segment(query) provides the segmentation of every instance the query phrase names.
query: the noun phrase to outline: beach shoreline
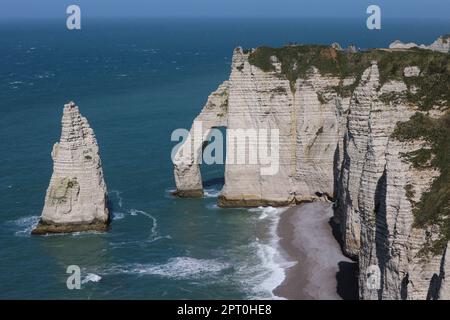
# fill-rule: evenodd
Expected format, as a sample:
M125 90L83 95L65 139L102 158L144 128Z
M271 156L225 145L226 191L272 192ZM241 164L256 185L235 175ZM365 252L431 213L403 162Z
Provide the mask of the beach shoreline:
M281 248L295 264L285 269L285 280L273 290L274 295L290 300L326 300L357 299L358 295L357 284L357 263L344 256L339 243L335 236L337 232L336 226L333 222L333 211L330 203L315 202L304 204L290 208L281 214L277 228L277 234L279 238L279 244Z

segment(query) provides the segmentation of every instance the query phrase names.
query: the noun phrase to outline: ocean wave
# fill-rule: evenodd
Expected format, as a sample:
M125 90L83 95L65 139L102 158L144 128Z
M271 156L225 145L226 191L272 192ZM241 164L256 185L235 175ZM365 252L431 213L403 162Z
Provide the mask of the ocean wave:
M85 237L93 235L100 235L104 234L103 232L92 230L88 231L80 231L68 233L63 233L47 234L44 236L50 237L61 236L65 236L69 235L72 237Z
M10 225L16 230L14 234L17 236L29 236L38 223L40 218L39 216L26 216L28 217L23 217L16 220L8 221L5 224Z
M251 244L251 248L256 254L260 263L255 269L253 274L247 277L244 281L245 286L249 286L253 289L250 295L252 298L273 299L282 299L273 294L273 290L277 287L284 281L286 269L294 265L295 262L288 260L286 255L284 255L279 243L280 239L277 233L277 229L281 214L288 208L261 207L248 209L249 212L260 214L258 219L267 223L267 235L262 239L258 239Z
M277 220L278 218L279 220L279 215L287 209L288 208L276 208L269 206L267 207L261 207L248 209L248 211L254 213L258 213L260 214L258 218L258 219L263 220L268 218Z
M115 274L151 275L174 279L196 279L206 277L213 276L231 267L229 264L217 260L203 259L199 259L188 257L176 257L168 260L168 262L163 264L130 264L118 266L113 266L102 272L104 275Z
M221 208L216 204L218 203L210 203L206 205L206 208L212 210L217 210Z
M96 274L92 273L88 273L85 278L81 281L81 284L85 284L89 282L99 282L102 278L102 277Z
M217 198L220 194L221 190L213 189L204 189L204 197L209 198Z
M121 209L123 204L123 199L121 195L122 192L121 192L117 190L112 190L107 193L109 194L114 194L118 201L118 204Z
M279 250L274 243L266 243L260 240L258 240L249 244L242 250L254 253L254 258L241 259L234 265L236 273L232 276L239 282L242 289L245 292L248 299L282 299L273 294L273 290L281 284L285 278L285 270L295 264L287 260L281 255Z
M270 299L283 299L273 294L273 290L279 286L285 279L286 273L286 269L295 265L295 262L287 260L281 253L281 249L279 246L279 238L277 237L276 241L272 241L271 243L265 243L257 242L257 253L267 271L262 273L261 282L255 286L255 292L269 292L271 296Z
M34 75L33 76L34 79L44 79L53 78L55 75L56 74L48 71L44 71L46 72L36 74Z
M165 192L165 198L172 198L174 197L173 193L177 190L173 188L169 188L171 189L166 189Z
M167 236L160 236L157 229L158 227L157 219L155 217L148 213L144 211L135 209L130 209L129 212L132 216L142 215L146 217L152 221L152 225L150 230L149 241L153 242L162 238L167 238Z
M120 220L124 218L125 216L125 214L121 212L112 212L112 220Z

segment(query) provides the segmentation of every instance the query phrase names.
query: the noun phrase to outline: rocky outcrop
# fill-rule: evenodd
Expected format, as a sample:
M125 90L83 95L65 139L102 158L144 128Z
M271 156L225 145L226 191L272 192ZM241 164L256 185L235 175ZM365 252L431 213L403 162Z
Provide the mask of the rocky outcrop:
M445 35L440 37L430 45L429 44L428 49L435 51L446 53L449 53L450 51L450 35Z
M221 206L287 205L307 201L334 199L335 218L340 222L343 239L343 248L347 255L359 261L359 289L361 299L444 299L450 296L450 288L444 275L450 271L447 250L424 254L424 247L440 233L435 225L418 226L415 220L416 208L440 173L439 169L430 165L417 167L408 155L416 155L430 148L430 141L426 139L401 140L395 134L399 123L404 123L418 112L439 120L448 106L446 83L448 66L440 69L442 73L438 78L429 73L437 69L426 64L434 58L441 63L448 63L448 59L440 53L427 52L428 57L420 66L413 50L376 50L365 52L344 52L333 48L301 47L289 46L284 49L235 50L229 82L217 90L227 96L227 106L218 109L227 112L220 117L214 116L205 129L219 125L227 128L227 149L231 140L228 131L232 129L258 129L277 128L279 132L279 169L276 174L265 176L260 171L264 165L256 163L236 164L227 162L225 168L225 184L218 201ZM175 162L175 174L178 190L202 190L201 177L197 166L181 167ZM379 271L379 288L369 285L373 268ZM433 85L433 97L427 96L432 78L439 79ZM184 176L181 168L185 168L189 175ZM315 54L303 58L309 51ZM209 98L214 101L216 92ZM300 65L307 60L308 66ZM199 118L206 114L205 108ZM333 67L340 60L338 68Z
M408 43L404 43L398 40L397 40L393 42L389 45L390 50L391 49L409 49L417 47L420 47L415 43L410 42Z
M309 201L333 196L333 158L338 138L338 125L339 112L343 112L340 105L342 101L335 101L336 94L329 91L330 86L339 84L339 78L322 76L317 71L308 79L296 81L293 89L288 80L281 78L280 68L269 74L251 65L248 60L249 53L244 53L240 48L234 52L231 75L229 81L210 96L207 106L195 120L193 127L197 121L203 120L204 137L208 136L208 130L214 126L222 126L227 128L227 144L233 143L233 137L228 133L240 130L254 129L258 130L275 128L279 130L279 169L276 174L264 177L260 173L261 169L267 166L263 164L238 163L227 163L225 170L225 185L219 198L219 204L225 207L271 205L280 206L298 202ZM181 165L183 157L177 154L174 162L177 193L201 195L202 186L198 165L193 165L192 159L199 159L199 149L191 150L189 160ZM218 93L227 96L226 112L223 114L222 100L215 102ZM320 102L323 93L329 100L324 103ZM187 149L182 146L179 153Z
M199 166L202 161L202 152L205 140L207 141L212 129L226 126L228 116L229 82L225 81L215 92L210 95L204 108L194 121L188 136L183 144L177 151L173 159L174 169L174 173L177 189L174 194L181 197L201 197L203 194L203 190L201 174Z
M419 45L415 43L404 43L398 40L395 41L389 45L390 50L391 49L406 49L417 48L426 49L439 52L445 53L449 53L450 51L450 35L443 35L435 40L432 44L428 45Z
M40 221L36 228L31 232L34 234L61 233L83 231L103 231L107 230L109 219L109 211L107 205L107 189L104 181L98 145L93 131L90 127L87 119L80 114L79 109L74 103L70 102L64 106L62 121L62 131L60 141L54 145L52 153L53 164L53 172L45 199L45 203Z

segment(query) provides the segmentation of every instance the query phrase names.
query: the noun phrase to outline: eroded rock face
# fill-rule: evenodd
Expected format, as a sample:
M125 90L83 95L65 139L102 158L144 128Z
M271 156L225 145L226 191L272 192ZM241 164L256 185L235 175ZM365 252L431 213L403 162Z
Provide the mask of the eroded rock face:
M53 172L46 195L45 202L40 222L32 232L34 234L59 233L94 230L99 231L106 231L109 220L109 211L107 205L107 191L103 175L99 151L95 135L86 118L81 115L77 106L72 102L64 106L62 121L62 131L60 141L54 145L52 153L53 164Z
M379 79L378 68L375 63L371 68L365 71L352 97L344 141L344 154L341 171L338 179L337 214L341 221L346 253L358 259L360 268L359 282L360 298L365 299L415 299L438 298L440 289L443 297L445 291L439 283L443 280L441 262L445 256L437 256L423 260L419 256L419 252L431 230L417 229L413 226L412 201L419 201L422 194L427 190L438 173L433 170L417 170L400 155L426 147L426 142L418 141L414 143L397 141L392 135L398 121L407 121L416 111L406 103L399 101L383 102L380 95L388 93L402 94L408 89L402 81L391 81L381 86ZM368 286L369 276L367 272L372 266L377 266L380 271L380 289L374 290ZM413 200L408 197L407 187L413 188L408 192L415 195Z
M297 81L293 89L289 81L280 77L281 68L275 68L274 73L267 73L248 63L248 55L239 48L234 51L231 78L211 95L206 106L195 120L193 127L197 121L203 121L204 136L206 137L210 128L216 126L227 127L227 144L234 140L229 134L232 130L265 129L279 128L279 168L276 174L263 176L259 173L266 165L227 163L225 170L225 185L219 198L219 205L227 207L271 205L282 206L298 202L326 199L326 195L332 198L334 181L333 172L334 155L339 138L340 113L344 112L349 99L341 99L330 88L340 82L338 78L321 76L317 71L307 79ZM192 149L188 160L183 162L182 150L189 155L188 144L181 147L175 158L174 164L175 179L177 187L177 194L186 195L202 195L201 172L192 160L200 156L200 149ZM279 62L273 59L272 63L279 66ZM222 96L227 96L225 107Z
M206 104L199 115L195 118L187 140L178 150L173 158L175 180L177 189L174 194L181 197L201 197L203 194L203 190L201 174L199 167L201 161L203 142L207 140L213 128L226 127L228 115L229 81L225 81L218 89L209 96Z
M407 77L416 77L420 75L420 68L416 66L409 66L411 67L406 67L404 70L404 76Z
M345 252L349 256L359 260L359 290L361 299L446 299L450 297L450 287L444 273L450 272L447 251L424 259L419 253L424 245L437 232L432 227L419 229L414 226L413 206L430 187L435 177L439 175L438 170L431 168L416 169L403 155L429 147L426 141L401 142L393 136L397 123L407 121L421 108L410 101L401 98L418 91L415 80L419 81L423 71L417 66L411 65L400 70L404 80L381 80L380 69L376 60L360 74L355 74L344 79L328 74L322 74L313 65L304 77L292 82L285 77L281 63L277 57L270 57L271 71L264 71L249 62L250 53L237 48L234 53L231 76L224 89L228 98L225 116L213 116L211 122L231 129L276 128L280 129L280 161L278 174L267 176L260 175L261 166L253 164L239 165L225 163L225 184L218 201L221 206L238 206L283 205L324 199L323 194L335 199L335 217L340 222ZM176 187L189 186L189 181L195 181L195 189L202 190L200 171L187 166L189 174L186 179L175 164ZM375 266L380 271L379 290L370 286L370 272ZM442 116L442 108L433 107L426 113L436 118ZM342 94L338 86L352 88L350 93ZM291 68L299 68L295 63Z
M440 37L430 45L429 44L428 49L435 51L446 53L449 53L450 51L450 35L446 35Z

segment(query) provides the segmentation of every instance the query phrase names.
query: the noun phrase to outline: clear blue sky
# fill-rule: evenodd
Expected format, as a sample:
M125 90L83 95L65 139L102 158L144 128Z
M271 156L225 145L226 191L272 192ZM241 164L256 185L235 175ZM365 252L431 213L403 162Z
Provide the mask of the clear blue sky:
M304 17L308 16L315 17L359 17L366 14L366 9L369 4L378 4L382 10L382 16L389 18L417 19L421 18L450 19L450 0L374 0L370 1L364 0L0 0L0 19L23 18L35 17L40 18L57 18L65 15L65 8L72 3L81 6L82 15L86 17L132 17L145 16L152 17L156 16L165 17L176 16L199 17L216 17L220 16L231 17Z

